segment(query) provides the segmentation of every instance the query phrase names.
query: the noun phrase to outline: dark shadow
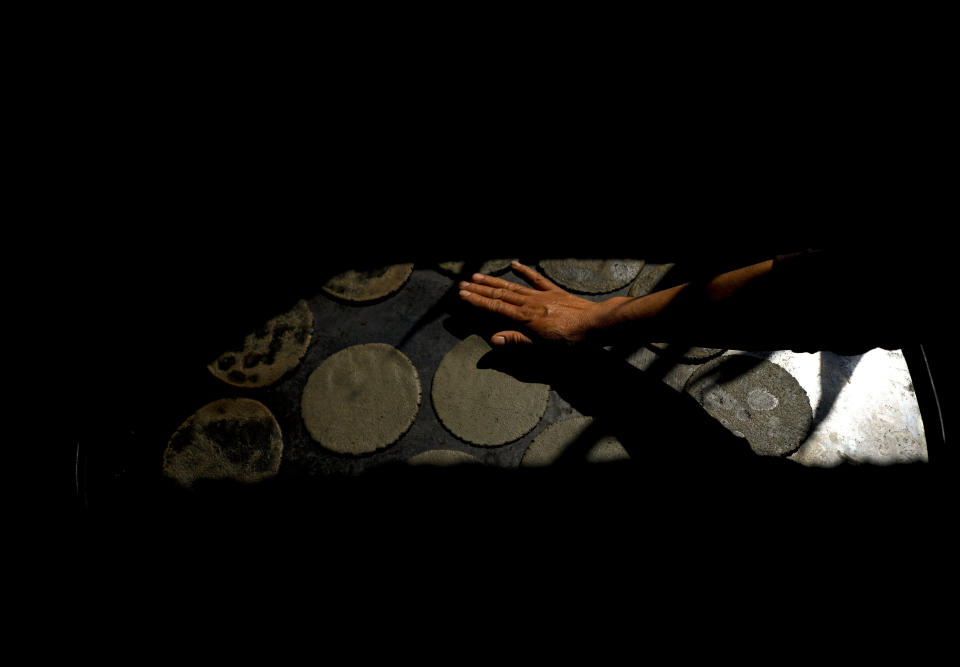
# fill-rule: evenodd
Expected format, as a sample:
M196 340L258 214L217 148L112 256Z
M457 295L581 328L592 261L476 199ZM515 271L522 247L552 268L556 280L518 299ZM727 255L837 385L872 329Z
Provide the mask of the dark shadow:
M814 414L811 427L811 432L828 417L837 399L852 376L863 355L852 355L844 357L828 350L822 350L820 354L820 383L821 393L819 403ZM847 364L842 363L841 358L850 360Z
M460 290L459 282L479 270L482 260L471 259L473 260L465 260L464 268L455 276L454 282L444 295L421 316L410 328L397 345L401 348L419 332L431 323L463 305L458 295ZM448 271L445 275L451 275Z
M675 391L654 374L640 370L602 349L565 349L555 346L518 346L493 349L479 361L478 368L494 368L523 381L546 383L582 414L594 417L599 428L617 437L634 461L664 473L671 470L750 469L760 462L745 441L736 437L706 413L692 397Z

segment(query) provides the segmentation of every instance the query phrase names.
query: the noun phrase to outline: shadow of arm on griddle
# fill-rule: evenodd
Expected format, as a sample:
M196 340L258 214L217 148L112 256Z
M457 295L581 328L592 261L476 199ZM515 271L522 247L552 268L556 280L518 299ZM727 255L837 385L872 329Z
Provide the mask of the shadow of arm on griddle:
M493 349L478 362L478 367L493 368L523 381L546 383L582 414L594 417L595 428L588 429L568 451L576 457L596 434L602 432L615 436L625 448L633 461L643 467L692 470L709 468L714 471L719 467L734 469L753 468L768 462L755 455L744 440L737 438L704 411L692 397L675 391L656 376L640 370L609 352L596 348L562 348L550 346L518 346Z

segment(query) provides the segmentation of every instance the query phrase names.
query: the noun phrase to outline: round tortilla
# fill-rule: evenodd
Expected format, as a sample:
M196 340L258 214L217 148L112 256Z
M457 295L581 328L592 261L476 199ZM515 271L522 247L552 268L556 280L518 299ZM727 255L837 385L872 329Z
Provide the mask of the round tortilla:
M653 342L648 344L657 354L668 358L678 363L693 364L699 364L716 358L723 354L726 349L700 347L674 343L675 344Z
M416 368L408 358L393 346L380 343L350 346L332 355L313 371L307 381L301 400L302 415L310 436L326 449L343 454L358 455L370 453L396 442L412 425L418 413L421 400L421 386Z
M518 439L533 429L545 413L549 398L549 387L544 384L523 382L498 370L477 368L477 362L492 349L481 336L472 335L459 343L443 357L433 379L432 400L438 416L443 424L458 438L472 444L488 446L499 446Z
M172 435L163 455L162 469L164 474L189 488L198 479L231 479L243 482L255 482L276 475L282 457L283 443L279 425L269 409L260 402L246 398L217 400L203 407L185 421Z
M581 293L596 294L611 292L629 285L637 276L645 264L645 260L607 260L573 259L542 259L539 264L544 273L552 280L561 286Z
M653 264L647 263L643 267L636 279L630 287L628 292L628 296L633 297L644 296L656 290L665 277L675 265L674 263L662 264Z
M466 452L455 450L429 450L418 454L407 460L408 464L416 466L422 465L427 466L447 467L465 464L475 464L479 463L478 459Z
M745 354L732 354L707 363L692 374L683 389L695 398L709 414L737 436L746 438L755 454L771 456L785 456L795 451L805 440L811 428L813 413L808 396L797 380L787 371L777 364Z
M371 301L383 298L397 291L406 283L413 271L413 263L404 263L371 270L353 270L347 271L331 278L322 286L322 290L328 294L337 298L353 302L362 302Z
M521 462L521 467L544 467L556 463L568 448L575 443L579 453L570 452L577 458L572 462L602 463L630 459L629 455L618 440L613 436L598 434L590 438L590 442L578 442L595 420L591 417L571 417L554 423L547 427L535 438L526 451Z
M288 312L272 319L257 331L247 336L241 348L225 352L208 366L208 370L217 378L233 386L254 388L270 385L299 364L310 344L313 325L313 315L306 301L301 300Z
M507 270L515 259L492 259L484 262L475 271L483 274L496 274ZM467 262L463 261L450 261L438 263L438 265L442 270L460 277L467 266Z

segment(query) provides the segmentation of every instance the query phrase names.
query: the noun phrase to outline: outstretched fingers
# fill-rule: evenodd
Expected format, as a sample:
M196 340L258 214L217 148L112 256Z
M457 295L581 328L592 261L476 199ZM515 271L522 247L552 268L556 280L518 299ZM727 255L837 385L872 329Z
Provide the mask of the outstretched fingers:
M459 294L462 299L472 305L494 313L500 314L517 321L525 321L525 318L519 306L504 300L492 298L485 296L470 289L461 289Z
M522 294L530 294L534 291L520 284L496 277L478 273L473 275L471 279L473 283L510 291Z
M516 261L511 264L513 269L539 290L550 290L559 289L556 285L533 269Z
M463 281L460 284L461 289L467 291L492 299L505 301L515 305L523 305L527 300L527 295L517 291L503 287L493 287L482 284ZM532 291L524 288L526 292L532 293Z

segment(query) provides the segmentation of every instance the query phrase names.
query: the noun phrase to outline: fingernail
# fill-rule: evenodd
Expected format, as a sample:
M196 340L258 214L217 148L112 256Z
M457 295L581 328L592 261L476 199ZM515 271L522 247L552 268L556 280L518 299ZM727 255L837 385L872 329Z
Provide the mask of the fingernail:
M506 340L504 336L495 336L492 340L494 344L498 345L502 345L506 343Z
M460 290L459 294L461 297L466 296L470 293L466 290Z
M514 266L522 266L522 265L519 261L515 260L510 263Z
M470 284L466 281L461 281L459 284L460 287L463 288L467 287Z
M478 281L482 279L483 278L482 274L481 274L478 273L473 275L473 280Z

